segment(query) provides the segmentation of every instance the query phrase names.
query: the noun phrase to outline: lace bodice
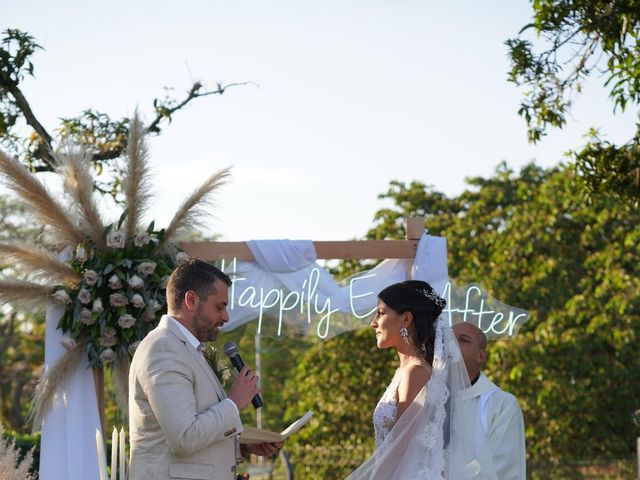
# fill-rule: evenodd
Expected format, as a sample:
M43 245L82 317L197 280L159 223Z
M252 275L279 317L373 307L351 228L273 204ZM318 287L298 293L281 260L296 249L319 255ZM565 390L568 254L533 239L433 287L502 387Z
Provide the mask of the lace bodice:
M397 417L397 406L398 404L397 391L401 376L399 368L390 383L380 399L373 413L373 421L375 433L375 438L376 448L380 446L395 424Z

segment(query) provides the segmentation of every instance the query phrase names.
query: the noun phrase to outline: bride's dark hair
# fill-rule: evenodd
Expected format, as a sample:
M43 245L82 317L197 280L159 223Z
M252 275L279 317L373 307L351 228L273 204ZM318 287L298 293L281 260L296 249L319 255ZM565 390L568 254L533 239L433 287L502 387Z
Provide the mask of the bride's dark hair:
M418 280L409 280L386 287L377 295L387 306L400 314L410 312L413 318L412 339L420 355L431 365L433 361L435 337L435 322L446 305L446 301L437 295L433 288L426 282Z

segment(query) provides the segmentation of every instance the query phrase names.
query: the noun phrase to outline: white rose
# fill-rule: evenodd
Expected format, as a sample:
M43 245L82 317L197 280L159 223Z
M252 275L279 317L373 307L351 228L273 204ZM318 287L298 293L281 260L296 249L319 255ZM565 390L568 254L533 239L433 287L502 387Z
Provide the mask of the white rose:
M150 240L150 236L145 232L146 233L141 233L137 234L134 238L134 245L137 247L141 247L147 244Z
M81 245L78 245L78 246L75 253L75 259L81 263L84 263L87 259L88 258L86 249Z
M91 325L95 323L95 319L92 318L92 313L89 309L83 308L80 313L79 318L80 322L81 322L86 325ZM95 303L94 306L95 308Z
M158 311L161 307L160 303L156 300L155 299L151 299L149 302L149 308L154 312Z
M104 310L103 305L101 299L95 299L93 303L93 306L92 311L95 313L99 314L103 312Z
M125 244L125 234L120 231L113 231L108 234L107 239L107 246L115 248L124 248Z
M139 266L138 264L137 270L140 274L146 277L147 276L152 275L155 271L157 263L153 262L142 262Z
M146 305L145 304L143 297L139 294L135 294L131 299L131 304L136 308L142 308Z
M110 295L109 300L110 305L114 307L120 307L125 306L129 303L127 299L124 295L117 293Z
M135 275L128 279L128 284L131 288L135 289L139 289L144 287L144 280L140 277L136 275Z
M125 315L121 316L118 320L118 324L121 328L125 329L130 328L136 323L136 318L128 314Z
M136 341L132 343L131 343L128 348L129 353L132 355L134 354L140 344L140 341Z
M99 337L99 342L101 346L107 347L111 347L116 345L118 341L116 337L114 336L106 336L102 335L104 336Z
M98 277L97 273L93 270L86 270L84 273L84 279L85 283L89 286L93 286L96 284Z
M111 289L116 290L122 288L122 284L120 279L117 275L113 274L110 278L109 277L108 284Z
M72 350L77 347L77 344L73 338L69 337L63 337L63 339L61 339L59 343L67 350Z
M156 319L155 311L152 309L147 309L144 314L143 321L148 323L151 322L155 321Z
M217 368L220 373L221 371L222 381L225 382L231 378L232 376L230 369L227 365L225 361L221 358L217 363Z
M89 304L92 300L91 294L89 290L85 289L80 289L78 293L77 298L79 302L85 305Z
M179 252L176 254L175 261L176 266L185 261L189 259L191 257L185 252Z
M113 362L116 358L116 354L111 348L107 348L100 354L99 358L102 364L107 364Z
M65 290L59 290L52 294L52 295L53 300L56 304L63 305L71 303L71 299L70 297Z

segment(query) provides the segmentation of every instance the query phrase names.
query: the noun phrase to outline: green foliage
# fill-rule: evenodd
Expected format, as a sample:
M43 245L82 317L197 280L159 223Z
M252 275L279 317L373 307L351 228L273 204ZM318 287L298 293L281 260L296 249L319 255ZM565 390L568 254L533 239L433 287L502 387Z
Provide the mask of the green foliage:
M377 212L377 223L368 233L369 238L397 238L403 233L396 227L401 219L410 214L427 213L427 225L432 234L447 236L450 276L460 282L476 281L484 285L496 299L531 311L531 318L515 338L502 340L491 346L487 372L501 386L519 398L525 417L528 452L531 460L557 462L580 458L625 456L631 453L637 432L632 429L632 415L640 395L640 384L632 379L640 367L636 346L640 329L640 261L640 213L608 197L585 198L581 191L581 179L573 166L562 166L548 171L529 164L517 174L502 164L490 179L474 178L467 180L472 188L450 200L416 182L406 185L395 181L382 197L394 200L396 207Z
M518 112L527 122L529 140L536 143L552 128L563 128L570 113L573 95L580 92L584 81L594 72L604 71L605 83L615 110L624 110L630 106L637 107L640 102L640 5L637 0L624 0L613 2L602 0L544 1L532 1L534 13L532 22L524 27L517 37L506 41L512 65L508 79L526 90ZM619 149L591 134L586 145L581 152L574 154L580 171L592 193L607 194L611 192L635 205L640 199L640 157L638 153L639 128L633 139ZM536 35L534 42L526 36L533 31Z
M292 374L302 355L313 345L319 343L317 338L302 336L286 323L283 327L282 337L276 338L265 335L260 336L261 387L264 404L261 410L263 425L264 429L280 432L292 422L284 415L290 401L283 393L285 382ZM221 350L224 343L231 341L236 343L245 364L251 368L257 368L256 359L256 342L257 322L251 322L230 332L222 334L220 338L216 341L217 349ZM241 412L241 419L248 425L256 425L256 411L252 408L247 408ZM226 388L230 387L233 380L227 381Z
M397 365L395 353L389 350L378 351L373 333L369 328L346 333L323 343L318 343L308 350L300 360L293 375L285 383L283 398L287 404L286 419L292 421L311 409L315 414L307 426L288 441L285 448L291 453L291 460L294 465L296 478L315 479L343 478L360 464L373 452L374 436L371 416L376 402L384 390Z
M44 356L44 315L40 313L19 313L5 306L0 309L0 422L13 430L23 433L28 430L25 421L29 407L31 397L41 370ZM34 240L42 233L42 227L34 225L28 222L24 205L0 196L0 242L11 242L19 239ZM10 265L0 264L2 274L13 273Z
M1 313L0 318L0 422L12 429L23 433L28 430L25 421L29 408L31 398L39 376L44 356L44 315L21 315L13 311Z

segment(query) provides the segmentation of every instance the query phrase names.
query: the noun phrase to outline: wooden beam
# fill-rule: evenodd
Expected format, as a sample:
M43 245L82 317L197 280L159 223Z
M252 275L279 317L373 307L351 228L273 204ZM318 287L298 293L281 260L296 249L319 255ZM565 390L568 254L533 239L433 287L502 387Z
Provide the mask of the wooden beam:
M338 259L342 260L365 259L415 258L419 239L412 240L382 240L360 241L313 241L316 250L318 259ZM245 242L185 242L180 244L181 248L191 256L211 261L224 259L229 260L235 258L242 261L250 261L255 260Z
M425 232L425 217L408 217L406 220L406 238L409 240L419 240Z

